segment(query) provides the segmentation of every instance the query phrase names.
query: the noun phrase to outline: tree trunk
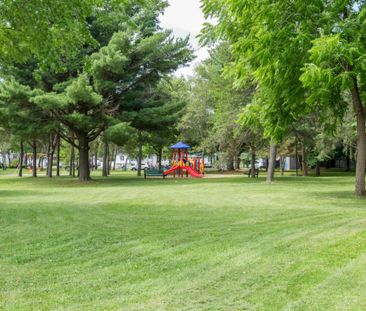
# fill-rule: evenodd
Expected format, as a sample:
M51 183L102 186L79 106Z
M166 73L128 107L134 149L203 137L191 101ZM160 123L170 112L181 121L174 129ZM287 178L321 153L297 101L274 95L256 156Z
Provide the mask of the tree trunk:
M112 151L110 156L109 159L108 164L109 162L108 169L108 175L110 175L110 171L112 170L115 170L115 157L116 149L114 144L112 144ZM114 160L114 164L113 162ZM113 168L114 166L114 169Z
M250 171L251 173L251 178L255 178L256 176L256 169L255 165L256 159L256 154L254 149L252 149L251 156L251 167Z
M302 166L303 176L308 176L308 168L306 154L306 150L305 146L304 141L302 141L301 146L301 152Z
M125 159L124 171L127 171L128 160L128 156L126 156Z
M296 135L295 146L295 158L296 172L296 176L298 176L298 159L299 161L298 152L298 139Z
M52 178L53 159L54 153L53 143L53 139L54 139L52 134L50 134L49 137L48 145L47 150L47 169L46 176L50 178Z
M162 147L159 147L158 156L158 167L160 171L162 168Z
M33 140L32 147L32 177L37 177L37 145L36 140Z
M355 191L356 195L361 196L366 196L365 181L366 155L366 143L365 120L365 112L361 100L356 79L354 79L354 84L352 90L352 96L354 108L356 114L357 124L357 147L356 170L356 174Z
M98 170L98 152L96 151L94 155L94 166L95 170Z
M143 175L141 174L142 166L142 135L141 130L138 130L138 166L137 175L139 176Z
M60 177L60 156L61 140L60 135L58 135L57 138L57 142L56 159L56 176Z
M269 157L269 162L267 176L267 183L272 183L274 180L275 166L276 162L277 148L276 144L272 141L270 144Z
M108 176L109 162L109 145L107 141L105 139L104 144L103 161L103 166L102 175L103 177L107 177Z
M71 145L70 163L70 170L69 175L73 177L75 177L75 149L74 145Z
M97 141L95 146L95 150L92 161L93 161L93 164L94 170L98 170L98 155L99 145L99 141Z
M38 163L38 167L41 172L43 169L43 155L40 155L39 158Z
M321 174L320 169L320 164L318 160L316 163L316 175L318 178Z
M227 170L229 171L233 171L234 169L234 158L233 156L229 156L229 158L227 164Z
M241 161L240 156L238 156L236 157L235 168L236 170L240 170L240 165Z
M47 158L47 177L52 178L53 168L53 159L54 153L52 152L51 151Z
M86 136L86 135L79 134L77 137L79 144L78 150L79 152L79 168L78 173L79 177L79 181L83 182L91 180L90 179L90 173L89 152L89 142Z
M28 168L28 156L26 152L25 151L24 162L25 168Z
M351 169L351 164L350 166L351 162L350 164L351 160L351 148L349 147L347 148L346 161L346 170L348 173Z
M115 171L116 169L116 164L118 153L117 147L116 149L115 147L114 159L113 157L114 160L112 170Z
M11 160L10 150L7 151L8 163L9 168L12 160L12 158Z
M280 156L280 176L284 176L285 166L284 168L284 163L285 159L284 156Z
M24 145L22 140L20 143L20 147L19 164L19 169L18 176L21 177L22 177L23 170L23 166L24 150Z

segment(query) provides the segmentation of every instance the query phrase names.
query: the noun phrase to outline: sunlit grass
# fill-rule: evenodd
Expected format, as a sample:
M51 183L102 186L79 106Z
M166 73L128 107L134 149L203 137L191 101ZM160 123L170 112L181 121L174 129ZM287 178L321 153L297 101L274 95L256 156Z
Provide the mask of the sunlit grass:
M265 185L264 178L252 179L246 177L193 179L184 180L138 179L132 173L120 174L105 179L95 176L92 182L83 185L67 176L50 180L44 177L19 179L13 176L0 176L0 310L361 310L366 309L366 201L353 196L353 176L340 174L317 178L287 177L279 178L274 185Z

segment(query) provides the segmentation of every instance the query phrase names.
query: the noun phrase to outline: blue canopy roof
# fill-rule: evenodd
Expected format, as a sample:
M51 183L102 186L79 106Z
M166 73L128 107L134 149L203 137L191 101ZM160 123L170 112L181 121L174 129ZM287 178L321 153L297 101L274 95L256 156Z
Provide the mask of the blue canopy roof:
M183 142L181 141L176 144L169 147L172 149L190 149L191 147Z

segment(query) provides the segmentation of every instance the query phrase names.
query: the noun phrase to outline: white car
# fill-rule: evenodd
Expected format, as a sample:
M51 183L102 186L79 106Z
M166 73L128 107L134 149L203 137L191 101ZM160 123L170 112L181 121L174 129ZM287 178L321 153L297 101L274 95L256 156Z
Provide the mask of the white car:
M141 168L142 170L149 169L150 167L148 163L141 163ZM138 164L133 164L130 169L133 171L137 171L138 169Z

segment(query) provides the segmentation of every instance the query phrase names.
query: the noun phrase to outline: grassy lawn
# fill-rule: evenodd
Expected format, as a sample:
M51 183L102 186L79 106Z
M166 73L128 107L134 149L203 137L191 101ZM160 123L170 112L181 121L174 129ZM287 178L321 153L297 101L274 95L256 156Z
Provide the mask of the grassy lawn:
M316 178L284 177L272 185L265 184L263 178L252 180L241 176L195 180L142 180L128 174L111 177L107 179L95 178L93 182L84 185L66 177L49 180L43 177L19 179L13 176L0 175L0 310L366 310L366 201L353 196L353 176L347 175Z

